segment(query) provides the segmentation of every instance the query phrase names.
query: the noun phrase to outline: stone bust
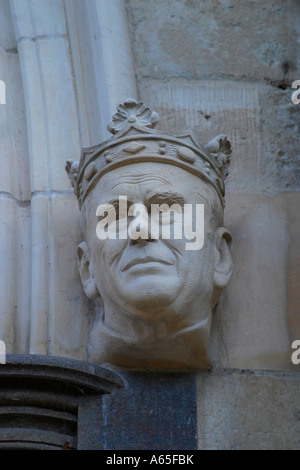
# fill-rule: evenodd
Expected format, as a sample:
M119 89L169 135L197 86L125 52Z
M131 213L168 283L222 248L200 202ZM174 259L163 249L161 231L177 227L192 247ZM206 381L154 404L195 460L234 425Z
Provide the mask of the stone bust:
M231 151L230 144L225 135L219 135L205 147L196 141L190 133L180 136L171 136L153 129L158 121L158 115L142 103L129 99L119 106L108 127L113 137L97 146L83 149L80 162L67 161L66 169L78 199L84 241L78 246L78 264L84 290L88 298L93 299L98 307L90 339L91 360L96 363L109 363L127 367L169 370L181 370L211 368L210 335L212 311L232 273L231 235L223 226L224 196L224 181L227 174ZM168 227L167 233L161 230L164 224ZM152 212L153 206L158 212Z

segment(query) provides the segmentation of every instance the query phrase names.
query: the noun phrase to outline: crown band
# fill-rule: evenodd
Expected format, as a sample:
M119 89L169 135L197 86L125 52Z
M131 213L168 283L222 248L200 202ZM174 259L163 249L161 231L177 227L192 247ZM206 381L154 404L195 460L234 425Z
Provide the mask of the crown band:
M98 145L82 149L80 162L67 160L66 169L81 208L86 197L104 174L122 166L139 162L154 162L165 163L178 166L196 175L212 186L217 193L224 207L225 186L224 181L227 175L231 152L231 146L225 135L219 135L204 147L195 141L191 133L179 136L171 136L151 130L158 121L158 114L145 107L143 103L138 103L134 100L127 100L123 105L119 105L117 113L113 116L112 122L108 125L108 129L114 134L112 138Z

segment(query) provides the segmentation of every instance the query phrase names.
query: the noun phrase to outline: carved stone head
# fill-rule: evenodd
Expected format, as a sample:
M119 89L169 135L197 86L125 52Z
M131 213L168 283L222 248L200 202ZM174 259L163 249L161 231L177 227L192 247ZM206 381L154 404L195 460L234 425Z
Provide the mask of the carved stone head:
M97 303L98 309L90 340L91 358L93 362L107 362L128 367L180 370L210 368L210 335L212 311L231 276L232 262L230 249L231 235L223 226L224 192L224 181L228 171L231 147L225 135L220 135L204 147L189 133L179 136L172 136L152 130L158 120L158 115L143 104L130 99L118 107L108 128L113 135L111 139L91 148L83 149L80 162L68 161L66 168L79 202L84 240L78 247L79 270L86 295Z

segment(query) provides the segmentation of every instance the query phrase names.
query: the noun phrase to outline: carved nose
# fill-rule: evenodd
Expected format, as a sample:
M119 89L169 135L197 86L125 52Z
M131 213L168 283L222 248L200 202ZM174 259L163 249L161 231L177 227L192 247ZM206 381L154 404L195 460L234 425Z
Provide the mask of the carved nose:
M155 242L159 241L157 239L153 239L150 237L145 239L144 238L130 239L130 240L129 244L133 246L133 245L137 245L144 246L148 244L149 243Z
M131 223L128 228L128 234L130 241L130 245L134 245L138 244L144 247L148 243L158 241L151 237L151 225L150 218L148 218L148 214L146 212L139 217L138 221L136 220Z

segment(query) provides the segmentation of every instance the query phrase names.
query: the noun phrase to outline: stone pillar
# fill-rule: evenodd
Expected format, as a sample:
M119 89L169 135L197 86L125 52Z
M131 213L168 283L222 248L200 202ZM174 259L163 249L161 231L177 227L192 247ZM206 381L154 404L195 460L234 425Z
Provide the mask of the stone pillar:
M75 255L81 236L77 208L73 193L63 169L65 160L80 155L81 147L92 144L105 136L107 122L111 116L111 110L121 97L136 96L136 85L125 11L123 1L115 0L111 2L91 1L88 9L85 1L46 0L13 0L0 2L3 37L0 52L2 78L7 86L7 104L1 105L0 116L4 131L1 135L4 163L0 178L1 217L3 221L0 247L3 260L0 285L2 302L0 336L6 341L8 353L49 354L87 360L88 324L88 304L80 284Z
M0 367L0 450L72 450L84 448L91 433L97 433L98 429L91 426L91 406L86 410L86 400L90 403L101 402L102 396L124 386L123 380L116 374L103 368L80 361L44 355L7 355L6 364ZM97 442L98 448L103 448L103 438Z

